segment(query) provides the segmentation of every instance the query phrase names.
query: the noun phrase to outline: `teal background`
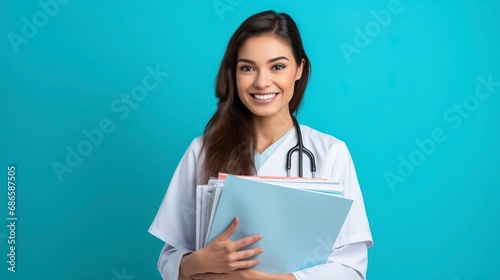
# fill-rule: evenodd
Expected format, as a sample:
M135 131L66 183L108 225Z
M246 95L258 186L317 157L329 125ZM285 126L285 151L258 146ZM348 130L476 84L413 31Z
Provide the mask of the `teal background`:
M162 243L146 231L155 215L175 167L192 139L200 134L215 108L214 78L229 37L245 18L262 10L273 9L291 14L299 25L305 46L313 66L312 76L299 117L300 122L344 140L352 153L363 192L375 245L369 252L368 279L499 279L500 187L500 144L500 86L495 86L488 99L479 101L466 117L449 111L456 104L471 102L480 76L500 82L500 2L493 0L465 1L401 1L402 12L391 15L391 20L357 52L348 57L341 50L341 43L353 44L357 27L362 29L374 19L372 12L387 9L389 1L200 1L70 1L57 4L59 10L15 49L9 38L11 32L21 36L25 18L32 23L34 14L43 10L40 4L48 1L0 1L0 179L0 217L7 225L7 166L14 164L17 169L17 273L7 272L7 227L0 226L0 279L161 279L155 266ZM68 146L74 149L85 138L82 131L96 129L104 118L111 120L113 129L69 172L59 180L51 165L55 162L64 164ZM126 117L111 110L111 104L122 95L129 95L148 73L146 67L157 67L168 74ZM442 129L447 137L410 172L391 184L386 178L388 172L397 175L402 158L418 155L416 141L429 138L436 127Z

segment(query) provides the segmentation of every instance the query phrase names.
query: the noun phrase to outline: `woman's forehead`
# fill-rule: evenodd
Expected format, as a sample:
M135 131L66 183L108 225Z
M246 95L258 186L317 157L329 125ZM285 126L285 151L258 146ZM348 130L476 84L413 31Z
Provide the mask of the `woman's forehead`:
M291 48L283 40L272 35L262 35L249 38L242 44L238 52L238 58L244 58L253 60L257 62L260 61L267 61L270 59L281 56L286 56L290 61L293 54Z

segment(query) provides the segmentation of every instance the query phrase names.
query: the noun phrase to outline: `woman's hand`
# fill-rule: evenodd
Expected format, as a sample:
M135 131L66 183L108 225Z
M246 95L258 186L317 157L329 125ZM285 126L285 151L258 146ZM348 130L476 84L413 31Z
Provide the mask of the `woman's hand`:
M247 260L249 258L255 256L263 251L261 247L239 251L241 249L262 239L261 235L255 235L231 242L230 237L235 231L239 223L239 219L235 218L231 224L224 232L217 237L204 248L193 253L197 257L203 273L226 273L234 271L238 269L244 269L252 267L259 263L258 259Z
M195 275L190 279L197 280L286 280L290 279L291 280L297 280L292 274L270 274L261 272L251 268L246 269L239 269L232 272L228 273L221 274L209 273Z
M239 223L239 219L235 218L225 231L217 237L204 248L196 251L190 254L186 254L181 261L179 272L179 279L192 279L193 275L201 275L205 273L214 274L228 273L240 269L245 269L250 268L259 263L259 259L248 260L248 258L255 256L263 251L261 247L239 251L241 249L262 239L261 235L255 235L231 242L230 237L235 231Z

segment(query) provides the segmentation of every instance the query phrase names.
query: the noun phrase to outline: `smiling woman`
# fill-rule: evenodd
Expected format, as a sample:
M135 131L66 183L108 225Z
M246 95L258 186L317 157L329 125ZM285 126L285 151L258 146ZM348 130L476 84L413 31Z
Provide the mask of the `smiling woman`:
M238 96L245 106L255 115L254 121L259 120L272 116L282 119L287 119L290 115L290 111L288 105L292 98L294 91L294 82L300 80L303 71L304 59L300 60L298 66L293 58L293 54L289 46L281 40L272 35L263 35L248 39L241 47L238 53L238 57L236 75L236 80ZM264 145L256 148L260 153L269 145ZM245 58L253 56L255 60ZM274 58L268 59L269 56Z
M216 96L219 100L217 110L206 126L203 136L195 139L190 146L179 164L155 219L149 230L153 234L165 242L158 264L158 269L164 279L365 279L367 266L367 249L373 244L361 192L351 158L344 142L303 125L294 130L294 119L308 83L311 65L304 50L297 26L288 14L267 11L249 17L234 33L225 52L216 81ZM285 162L289 148L296 144L296 139L301 139L316 157L316 176L341 183L345 189L345 197L353 200L352 207L332 248L328 247L329 256L327 262L296 271L284 271L278 274L265 273L252 268L259 262L258 257L266 249L259 247L248 249L248 245L258 242L263 237L258 234L233 241L231 236L239 225L237 217L226 230L202 249L196 250L195 213L186 210L196 209L195 202L196 185L205 183L210 176L216 176L220 172L242 175L260 175L287 176ZM302 176L302 167L289 170L291 174ZM313 170L305 176L314 177ZM332 212L332 221L324 222L334 222L336 218Z
M256 172L254 164L254 152L262 153L269 146L274 143L294 126L290 115L296 113L301 102L308 82L311 66L304 49L298 29L293 19L284 13L264 12L250 17L236 30L229 42L217 76L216 95L219 100L217 111L207 125L203 139L203 148L206 154L203 172L204 181L222 171L229 173L250 175Z

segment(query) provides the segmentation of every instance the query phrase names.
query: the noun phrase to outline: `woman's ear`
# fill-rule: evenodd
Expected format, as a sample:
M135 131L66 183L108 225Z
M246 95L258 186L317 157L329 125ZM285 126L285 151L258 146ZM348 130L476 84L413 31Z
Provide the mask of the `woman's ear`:
M304 64L305 64L305 59L303 58L302 57L300 65L297 68L296 74L295 81L300 80L302 76Z

